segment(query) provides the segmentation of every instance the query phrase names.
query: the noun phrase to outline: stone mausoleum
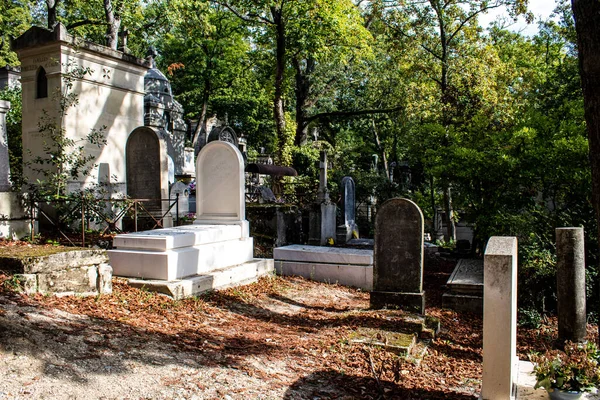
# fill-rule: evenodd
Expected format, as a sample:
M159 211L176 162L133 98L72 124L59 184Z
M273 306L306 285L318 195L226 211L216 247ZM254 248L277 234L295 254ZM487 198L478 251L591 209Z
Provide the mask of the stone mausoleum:
M25 163L38 155L44 156L44 139L37 126L44 111L55 118L59 116L57 92L66 93L67 89L63 77L74 68L88 68L90 73L74 81L70 92L78 95L78 104L58 121L69 138L79 141L93 130L102 130L108 143L104 146L86 145L85 151L95 156L95 168L90 175L69 182L69 189L74 191L95 183L109 184L111 195L126 194L132 198L169 198L169 186L178 179L189 178L194 174L193 149L186 149L184 144L187 127L183 119L183 108L173 98L170 84L154 63L155 52L149 50L148 57L144 60L125 53L79 39L69 34L63 25L59 24L52 31L34 26L13 42L13 49L17 52L21 65L21 81L23 93L23 120L22 133L23 147L31 152L24 152ZM31 182L39 178L38 174L26 165L24 176Z

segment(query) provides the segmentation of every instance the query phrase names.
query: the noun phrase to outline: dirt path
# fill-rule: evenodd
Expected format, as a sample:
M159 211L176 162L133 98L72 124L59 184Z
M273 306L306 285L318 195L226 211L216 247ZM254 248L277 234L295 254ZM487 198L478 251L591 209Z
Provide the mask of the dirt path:
M368 308L368 294L344 287L317 283L295 278L270 278L248 286L213 293L199 298L177 301L141 290L129 288L118 280L114 280L114 294L95 298L27 296L11 292L0 283L0 399L357 399L475 399L480 386L481 366L481 319L431 307L427 313L440 318L443 329L438 338L431 343L427 354L419 365L397 357L394 353L348 342L349 335L359 327L395 330L399 325L398 318ZM434 286L448 276L438 272L425 283ZM432 293L433 303L439 294Z

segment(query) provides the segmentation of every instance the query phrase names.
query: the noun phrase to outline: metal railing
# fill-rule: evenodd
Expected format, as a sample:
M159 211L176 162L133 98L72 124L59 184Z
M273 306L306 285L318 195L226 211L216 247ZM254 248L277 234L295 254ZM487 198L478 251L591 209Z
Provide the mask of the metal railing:
M86 239L86 233L92 224L103 227L99 232L102 236L108 232L122 233L125 231L118 226L123 223L124 217L130 217L133 224L133 231L138 232L139 220L143 218L150 221L151 229L163 228L165 220L175 207L175 214L174 221L175 225L179 225L179 196L177 193L174 199L91 199L84 196L67 200L39 201L31 201L29 208L31 231L31 239L34 239L36 221L40 225L51 226L53 230L73 246L76 245L68 234L76 231L76 227L79 223L81 244L85 247ZM162 205L166 201L168 205L167 209L163 210ZM162 206L156 208L157 204Z

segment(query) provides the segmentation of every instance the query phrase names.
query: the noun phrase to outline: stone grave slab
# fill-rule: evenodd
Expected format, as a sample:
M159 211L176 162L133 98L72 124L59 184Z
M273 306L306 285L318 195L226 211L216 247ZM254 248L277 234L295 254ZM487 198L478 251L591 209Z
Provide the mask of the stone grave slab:
M293 261L340 264L359 265L372 265L373 261L373 252L370 250L355 249L332 247L327 247L304 245L291 245L274 249L274 258L278 260Z
M412 333L392 332L379 329L367 328L359 328L351 334L349 338L350 343L365 344L371 346L380 347L393 352L404 357L413 352L417 344L416 335Z
M367 290L372 290L373 268L373 252L369 250L301 245L291 245L274 249L275 269L279 275L295 275L318 281L333 283L357 287Z
M243 238L242 229L239 225L188 225L174 228L168 228L117 235L113 241L113 246L120 249L134 249L154 251L164 251L179 248L232 240Z
M168 295L176 299L180 299L196 295L211 290L224 288L251 283L257 280L258 277L272 274L274 271L274 264L272 259L254 259L238 266L213 270L208 273L200 274L185 278L167 281L163 280L131 279L128 282L130 286L141 288Z
M448 292L443 294L443 307L455 310L461 312L470 312L479 314L483 314L483 260L471 259L460 259L447 282Z

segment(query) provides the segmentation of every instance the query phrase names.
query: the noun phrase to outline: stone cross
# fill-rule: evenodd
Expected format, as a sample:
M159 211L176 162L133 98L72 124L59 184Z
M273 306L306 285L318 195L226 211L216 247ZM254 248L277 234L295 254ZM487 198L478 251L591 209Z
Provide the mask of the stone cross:
M425 314L425 294L423 290L424 231L424 218L421 210L414 202L401 198L393 198L382 204L376 216L375 231L373 282L373 289L370 300L371 308L400 308Z
M488 242L484 256L484 276L483 359L482 400L505 400L514 399L516 388L514 380L518 361L516 353L517 307L517 239L513 237L491 237Z
M587 321L586 316L586 295L585 272L584 228L572 227L556 229L557 273L558 321L558 336L560 341L566 341L585 342Z
M7 192L11 190L10 175L8 145L6 125L6 115L10 108L10 102L6 101L0 100L0 192Z
M330 201L328 188L327 187L327 167L328 169L327 160L327 155L326 151L321 151L320 154L319 168L320 170L319 187L317 197L317 204L324 203L329 204Z

